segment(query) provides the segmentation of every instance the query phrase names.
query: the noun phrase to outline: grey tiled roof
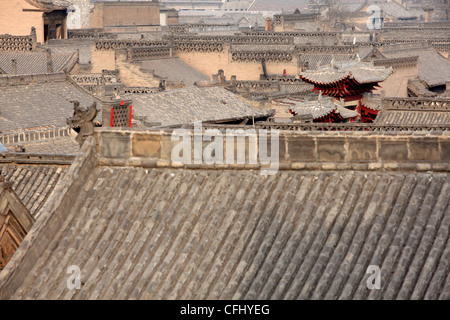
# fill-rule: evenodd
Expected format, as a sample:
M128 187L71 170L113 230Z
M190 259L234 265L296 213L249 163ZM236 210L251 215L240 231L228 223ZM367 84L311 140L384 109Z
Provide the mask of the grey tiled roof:
M211 80L211 77L198 71L187 64L183 61L178 58L170 58L166 59L155 59L143 61L141 64L141 70L154 70L155 75L171 81L177 84L182 82L186 85L191 86L196 82L198 83Z
M450 213L448 206L450 187L450 175L443 173L392 172L334 172L284 171L272 176L263 176L253 170L175 170L113 167L96 167L89 175L88 181L65 213L63 226L37 258L27 255L21 263L28 263L31 269L22 279L16 279L17 290L11 291L12 299L319 299L449 299L449 236ZM67 267L74 264L80 267L82 279L81 290L67 289ZM369 265L380 266L382 289L370 291L367 287L368 275L366 271ZM43 240L39 233L32 238L36 246Z
M416 96L421 97L435 97L437 94L435 92L429 91L425 83L424 83L418 79L411 79L413 80L408 80L407 89L413 92Z
M61 81L45 82L41 83L20 85L11 85L0 88L0 99L2 103L0 106L0 132L4 133L29 128L50 127L48 126L61 127L66 126L66 119L73 115L73 104L69 101L78 100L81 106L90 106L94 100L93 98L67 81L63 80ZM101 119L101 109L96 119ZM97 110L102 108L97 102Z
M336 62L348 62L354 60L354 55L352 54L326 54L314 53L308 54L301 54L300 59L303 63L306 62L308 63L308 70L316 70L321 66L326 66L330 65L332 59L334 58Z
M414 11L409 11L400 4L395 1L392 1L388 2L373 2L372 4L376 5L377 6L382 10L383 14L389 16L397 18L410 18L415 17L419 18L420 14L418 13L421 12L416 10ZM421 10L421 11L423 15L423 10Z
M382 124L404 124L433 125L450 124L450 112L442 111L428 111L396 110L382 110L375 120L375 123Z
M171 90L159 93L145 94L129 94L123 95L123 98L132 99L133 103L133 114L139 116L147 116L147 121L159 123L166 125L188 124L197 121L214 121L240 119L248 117L252 117L252 109L249 104L236 95L222 87L216 86L212 87L189 87ZM258 117L269 116L272 112L262 109L253 109L253 116Z
M344 119L356 117L358 116L358 112L353 110L346 109L346 108L338 104L333 102L332 99L324 98L319 98L319 100L305 101L290 99L282 99L275 102L279 104L285 106L291 110L297 115L302 116L311 116L312 119L318 119L325 116L334 111L336 113L341 115Z
M298 83L290 84L282 84L281 82L280 87L280 92L285 93L295 94L298 93L307 93L312 91L314 87L312 84L304 83L296 84Z
M67 40L51 40L50 43L42 47L49 48L53 54L72 54L75 50L79 50L79 64L89 64L91 60L91 52L89 40L83 39L71 39Z
M5 180L12 183L12 188L33 217L36 219L38 218L38 211L53 192L55 186L58 181L63 178L69 166L63 165L43 165L1 164L0 162L0 175L4 177Z
M434 48L419 46L415 47L405 46L406 47L398 46L390 46L383 49L383 54L388 58L395 58L419 56L418 66L419 70L419 78L427 83L430 87L444 84L450 82L450 62L439 54Z
M301 72L300 75L303 79L316 83L326 84L335 82L347 78L354 79L360 84L384 81L392 72L392 67L387 68L383 66L373 66L372 64L363 62L344 62L339 64L337 62L335 67L331 66L326 66L315 71L309 71Z
M55 154L74 154L78 152L80 148L79 144L73 137L69 136L64 136L60 137L56 137L51 139L41 140L30 142L22 142L5 146L9 151L14 152L16 146L20 145L20 146L24 147L26 152L32 153Z
M47 60L45 52L0 52L0 68L7 74L11 74L12 59L15 59L17 63L17 74L38 74L47 73ZM52 53L52 64L53 72L60 72L66 65L69 61L73 54L73 52L69 53Z
M47 8L56 10L63 9L69 7L71 3L69 1L61 0L25 0L28 2L39 7Z

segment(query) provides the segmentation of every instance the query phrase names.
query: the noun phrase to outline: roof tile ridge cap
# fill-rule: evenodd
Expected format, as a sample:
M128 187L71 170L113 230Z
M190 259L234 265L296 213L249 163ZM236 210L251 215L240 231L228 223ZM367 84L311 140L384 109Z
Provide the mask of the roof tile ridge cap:
M79 58L79 49L76 49L75 51L66 58L66 62L63 64L62 71L66 70L69 71L73 69L73 68L76 64ZM53 64L53 60L52 58L52 62ZM57 54L58 53L54 54L57 55Z
M27 2L31 5L37 8L49 10L49 9L58 8L67 8L70 4L70 3L66 1L61 1L63 2L62 6L61 4L57 4L52 0L24 0Z
M103 103L104 102L108 102L105 100L103 100L96 96L80 85L73 79L69 73L65 73L62 71L59 73L64 73L65 75L65 82L68 83L73 86L84 94L88 95L91 98L95 101Z
M0 78L7 78L9 79L6 84L6 85L0 87L13 87L25 85L40 85L45 83L49 83L46 80L32 79L30 81L22 83L12 82L9 80L12 78L22 78L39 76L54 75L58 75L62 78L52 79L52 81L57 82L62 82L66 80L61 76L65 73L61 71L60 72L48 73L41 73L19 74L14 74L16 75L9 74L5 74L1 75L0 73Z

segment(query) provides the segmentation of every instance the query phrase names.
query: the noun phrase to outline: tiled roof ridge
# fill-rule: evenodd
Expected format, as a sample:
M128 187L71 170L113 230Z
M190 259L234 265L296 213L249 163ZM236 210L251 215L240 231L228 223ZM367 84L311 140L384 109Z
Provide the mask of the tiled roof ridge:
M67 60L62 69L63 70L68 72L71 71L79 60L79 51L77 48Z
M8 86L12 86L34 84L38 84L52 82L62 82L66 80L65 72L58 72L56 73L29 74L19 75L11 75L7 74L3 75L0 75L0 87Z
M78 83L67 73L65 73L65 80L80 91L87 95L95 101L98 102L104 102L106 101L99 98L99 97L95 95L90 92L85 88Z
M66 1L62 0L25 0L25 1L34 6L38 8L40 8L48 10L60 10L65 9L70 6L70 3Z

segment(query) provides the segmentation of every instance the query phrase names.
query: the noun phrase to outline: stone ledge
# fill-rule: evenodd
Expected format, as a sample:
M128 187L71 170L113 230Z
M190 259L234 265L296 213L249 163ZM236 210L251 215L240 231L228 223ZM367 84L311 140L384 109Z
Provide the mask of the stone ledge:
M277 167L281 170L417 170L430 170L447 171L450 160L450 136L423 132L419 133L410 132L406 133L385 134L381 132L374 134L351 132L340 133L332 132L280 132ZM191 169L245 169L249 170L269 168L274 163L275 159L268 158L268 165L262 165L259 160L257 164L249 164L249 153L259 157L259 144L249 151L249 143L245 143L245 164L229 163L223 158L224 163L202 164L193 164L196 140L192 139L184 141L171 141L172 130L138 130L121 128L96 130L96 134L98 138L99 165L111 165L182 168ZM179 149L191 153L190 163L173 163L171 158L172 148L182 142L186 142L185 147ZM209 142L201 141L202 153ZM226 156L226 141L224 141L224 149L223 156ZM270 138L266 143L270 154ZM238 146L235 142L235 154Z

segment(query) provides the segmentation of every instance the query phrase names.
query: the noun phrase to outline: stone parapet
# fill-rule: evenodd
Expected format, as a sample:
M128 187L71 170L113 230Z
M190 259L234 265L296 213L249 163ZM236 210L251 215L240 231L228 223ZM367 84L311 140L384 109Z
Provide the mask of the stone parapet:
M312 170L376 170L380 169L393 170L422 170L450 171L450 132L353 132L298 132L278 131L279 152L278 169L295 170L301 169ZM257 163L216 163L210 164L187 161L182 163L172 161L172 150L181 140L176 139L172 140L172 130L163 131L96 128L96 135L99 165L105 165L188 168L195 169L252 169L265 168L258 156ZM196 152L194 144L200 144L203 151L211 142L199 140L201 136L192 134L190 136L191 156ZM251 152L258 152L258 143L250 148L250 139L246 140L243 133L236 133L236 137L244 138L245 157L248 161ZM271 134L276 134L268 129L266 145L270 151ZM223 137L223 154L226 155L225 130L221 130ZM233 148L237 151L238 144L233 142Z
M128 48L128 60L132 61L136 61L152 59L161 58L167 58L172 57L173 53L173 46L156 46L154 47L146 47Z
M34 74L30 75L4 75L0 76L0 87L18 85L27 85L31 83L35 84L38 83L44 83L58 81L66 81L66 76L64 72L59 73Z
M441 97L435 98L418 97L404 98L387 97L382 99L383 109L388 110L400 110L423 111L450 111L450 98Z
M282 45L287 45L295 43L293 37L287 36L281 36L273 37L275 36L257 35L256 36L250 35L229 35L225 36L221 35L214 36L202 35L176 35L174 36L164 36L164 40L173 40L174 42L199 41L216 42L238 44L259 44Z

